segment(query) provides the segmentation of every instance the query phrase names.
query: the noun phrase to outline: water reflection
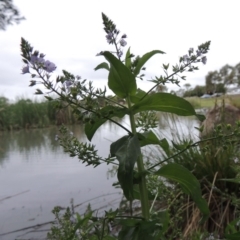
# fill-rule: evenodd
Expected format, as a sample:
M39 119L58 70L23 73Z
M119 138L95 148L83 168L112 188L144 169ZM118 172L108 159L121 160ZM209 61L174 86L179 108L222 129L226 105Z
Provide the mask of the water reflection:
M78 204L89 201L89 199L93 199L92 204L93 208L106 207L117 207L121 199L121 195L107 195L117 191L112 187L112 183L116 181L116 178L107 179L106 173L109 167L104 164L96 168L86 167L80 163L77 158L70 158L55 139L55 135L58 134L58 128L55 127L47 129L24 130L17 132L1 132L0 137L0 240L15 239L20 233L9 235L1 236L2 233L46 222L53 219L51 212L54 206L59 205L64 207L68 206L71 198ZM160 138L164 137L170 140L182 135L196 137L198 133L194 127L199 125L195 119L179 117L167 114L161 114L159 117L159 130L154 130ZM109 153L109 148L111 143L126 134L124 130L112 123L107 123L100 127L100 128L93 138L92 141L101 156L107 157ZM84 132L83 126L77 125L68 127L80 141L87 141ZM21 232L22 238L29 239L37 235L26 235L26 232ZM124 118L120 121L123 125L129 127L128 118ZM78 210L83 212L86 205L82 204ZM156 156L160 153L156 152ZM95 198L101 196L101 198Z

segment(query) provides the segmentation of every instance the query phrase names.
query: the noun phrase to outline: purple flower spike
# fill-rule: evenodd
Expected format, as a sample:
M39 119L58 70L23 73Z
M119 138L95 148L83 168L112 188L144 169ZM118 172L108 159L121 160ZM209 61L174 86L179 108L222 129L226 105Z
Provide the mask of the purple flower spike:
M29 69L29 65L28 65L22 68L22 74L30 73Z
M127 45L127 42L122 38L120 41L120 45L123 47Z
M45 71L49 72L50 74L52 72L57 68L56 65L48 60L44 62L44 67Z

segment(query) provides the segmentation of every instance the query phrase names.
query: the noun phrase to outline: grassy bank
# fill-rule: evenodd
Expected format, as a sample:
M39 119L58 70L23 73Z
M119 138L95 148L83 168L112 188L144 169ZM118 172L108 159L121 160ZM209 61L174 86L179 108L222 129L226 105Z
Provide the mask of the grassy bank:
M27 99L18 99L15 103L11 103L8 99L4 97L0 97L0 130L6 130L34 128L40 128L47 127L51 125L61 125L62 123L69 124L75 123L76 121L73 115L69 110L69 108L58 110L54 101L48 102L50 101L39 101Z
M226 103L227 103L237 107L240 108L240 95L238 94L234 95L225 95L220 97L210 98L204 98L194 97L184 98L188 101L194 106L194 108L198 109L203 108L210 108L214 106L215 104L216 103L221 104L221 103L224 98L225 102Z

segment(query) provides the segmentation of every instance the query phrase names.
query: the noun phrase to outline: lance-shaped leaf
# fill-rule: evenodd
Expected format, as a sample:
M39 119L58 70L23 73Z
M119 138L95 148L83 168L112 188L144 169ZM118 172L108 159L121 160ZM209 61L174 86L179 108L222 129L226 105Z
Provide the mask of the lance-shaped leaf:
M138 103L146 94L146 92L142 90L139 88L138 88L136 92L136 95L135 96L131 96L130 99L132 103Z
M169 150L169 145L166 139L164 138L160 140L155 134L152 130L150 130L143 133L138 133L137 132L141 147L152 144L161 146L165 152L168 152Z
M107 120L112 118L113 117L117 117L121 118L125 116L124 115L128 114L128 110L127 108L123 108L112 106L105 106L107 107L103 107L98 113L99 116L95 115L91 121L85 124L85 129L84 127L85 133L89 141L91 141L92 138L99 127L107 121Z
M178 164L172 163L168 163L170 164L165 165L155 172L155 174L172 180L177 182L185 193L190 195L199 209L203 215L203 218L205 221L209 214L209 210L208 205L205 199L202 198L201 190L200 185L197 179L196 178L189 170L182 166Z
M160 50L154 50L145 54L139 59L137 64L134 70L134 76L137 76L144 65L150 58L156 54L164 54L164 52Z
M193 107L189 102L182 98L171 94L169 93L156 93L154 94L148 95L141 101L132 106L132 110L135 114L142 111L147 111L152 110L166 112L172 113L176 114L180 116L190 116L194 115L198 117L199 119L199 115L195 112L195 110ZM202 120L202 117L200 117L200 120Z
M226 240L239 240L240 238L240 232L235 232L237 233L230 234L226 234L225 237Z
M137 135L133 135L135 136L125 136L121 138L115 142L111 144L110 148L110 152L112 156L116 156L116 157L119 162L118 173L117 172L118 179L124 194L127 200L132 200L134 199L133 178L133 172L134 166L137 160L141 153L140 148L140 144Z
M125 66L129 68L130 70L131 64L131 57L130 48L129 46L127 53L126 51L125 62Z
M118 96L124 98L135 95L137 86L136 85L136 80L134 76L131 72L129 68L127 67L118 59L112 54L111 53L106 51L101 54L107 59L111 66L108 78L108 85L111 90Z
M109 71L110 70L109 65L105 62L102 63L98 65L98 66L94 68L95 71L101 69L105 69Z

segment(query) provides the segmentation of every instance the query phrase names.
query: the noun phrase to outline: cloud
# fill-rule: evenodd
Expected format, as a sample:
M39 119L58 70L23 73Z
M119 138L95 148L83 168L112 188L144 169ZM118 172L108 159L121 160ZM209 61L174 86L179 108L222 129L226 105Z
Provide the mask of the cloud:
M165 2L153 1L149 4L144 1L138 1L136 12L136 2L123 0L117 7L115 2L111 0L100 2L96 0L84 2L73 0L69 2L56 0L37 0L33 1L15 0L15 4L26 18L20 25L10 26L5 32L1 32L0 45L0 56L1 60L0 71L0 92L12 98L18 95L31 93L28 87L29 81L29 76L20 74L23 65L20 55L20 40L23 36L37 49L46 54L46 58L57 65L56 74L61 74L61 69L66 69L85 78L93 80L94 84L101 85L107 82L107 73L103 70L95 72L93 68L105 59L95 55L102 50L114 50L113 45L109 46L106 41L101 18L101 12L106 13L116 24L121 33L127 33L127 47L131 46L131 51L136 55L156 49L164 51L165 55L154 56L147 65L147 76L159 76L162 72L162 63L176 64L180 56L185 55L190 47L196 47L205 41L212 40L207 65L200 66L200 70L188 75L187 81L198 84L204 84L204 78L208 72L219 68L227 63L234 65L240 62L239 56L235 52L239 48L240 36L238 32L238 4L236 0L228 4L223 0L218 1L216 12L216 3L204 0L195 8L189 8L192 4L191 0L175 1L170 0ZM142 87L147 88L148 84Z

